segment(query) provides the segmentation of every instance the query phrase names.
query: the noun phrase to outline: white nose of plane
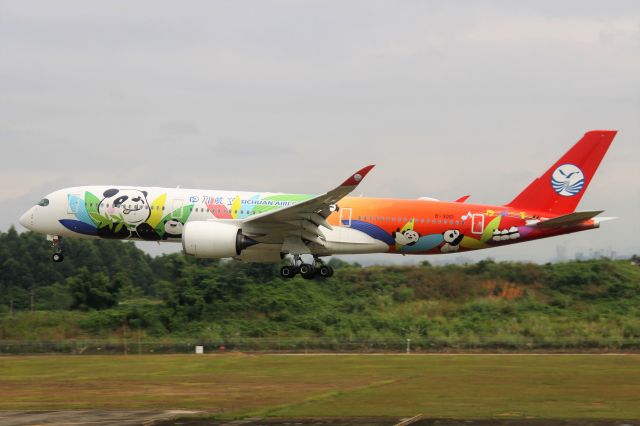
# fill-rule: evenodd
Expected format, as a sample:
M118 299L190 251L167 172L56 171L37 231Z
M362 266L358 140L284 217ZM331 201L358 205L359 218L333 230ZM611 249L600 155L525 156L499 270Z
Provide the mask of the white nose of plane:
M30 230L33 225L33 212L34 208L32 207L20 217L19 222L22 226Z

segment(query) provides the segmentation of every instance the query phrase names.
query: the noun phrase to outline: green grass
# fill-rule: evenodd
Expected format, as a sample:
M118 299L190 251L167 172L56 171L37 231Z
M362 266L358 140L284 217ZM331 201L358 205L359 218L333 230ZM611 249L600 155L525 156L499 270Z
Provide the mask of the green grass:
M482 418L513 417L568 418L640 418L640 355L545 355L537 356L515 355L414 355L324 356L318 355L294 356L229 354L212 356L179 355L131 356L72 356L0 357L0 410L115 408L131 409L154 408L200 409L225 417L241 417L251 415L288 417L319 416L406 416L422 413L429 417Z

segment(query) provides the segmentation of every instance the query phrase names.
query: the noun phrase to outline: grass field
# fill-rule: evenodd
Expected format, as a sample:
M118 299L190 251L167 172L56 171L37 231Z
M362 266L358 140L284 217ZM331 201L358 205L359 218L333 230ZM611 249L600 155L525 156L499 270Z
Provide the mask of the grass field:
M538 356L516 355L399 355L312 355L300 356L227 354L212 356L181 355L0 357L0 409L13 410L109 408L128 409L168 408L201 409L224 417L263 416L295 417L312 416L406 416L422 413L429 417L484 418L513 417L568 418L640 418L640 355L544 355Z

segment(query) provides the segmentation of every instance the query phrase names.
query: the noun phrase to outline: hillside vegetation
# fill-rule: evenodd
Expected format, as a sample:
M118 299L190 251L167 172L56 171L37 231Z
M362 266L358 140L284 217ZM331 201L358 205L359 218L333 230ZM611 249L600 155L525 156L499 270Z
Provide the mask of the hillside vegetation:
M408 338L421 348L474 347L548 348L553 347L596 348L640 348L640 268L630 261L596 260L543 265L486 261L465 265L432 266L427 262L419 266L380 266L364 268L334 260L335 276L329 280L279 279L277 265L245 264L233 261L198 260L178 254L150 257L128 242L113 241L65 240L65 262L56 264L50 261L51 247L41 236L11 230L0 235L0 340L114 339L133 329L146 340L166 341L192 338L221 344L240 339L303 339L307 342L403 342Z

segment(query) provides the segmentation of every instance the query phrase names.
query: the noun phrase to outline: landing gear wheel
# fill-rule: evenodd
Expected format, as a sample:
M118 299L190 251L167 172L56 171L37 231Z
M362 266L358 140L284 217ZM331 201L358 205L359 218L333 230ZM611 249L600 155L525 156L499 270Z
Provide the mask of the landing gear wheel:
M332 267L327 265L322 265L318 270L319 276L323 278L328 278L332 276L334 271Z
M57 263L62 262L64 259L64 257L62 253L57 252L52 255L52 260Z
M308 279L312 279L315 275L315 268L310 264L306 264L304 263L300 265L299 270L299 271L303 278Z
M294 266L283 266L280 270L280 274L282 278L288 279L293 278L296 274L298 269Z

